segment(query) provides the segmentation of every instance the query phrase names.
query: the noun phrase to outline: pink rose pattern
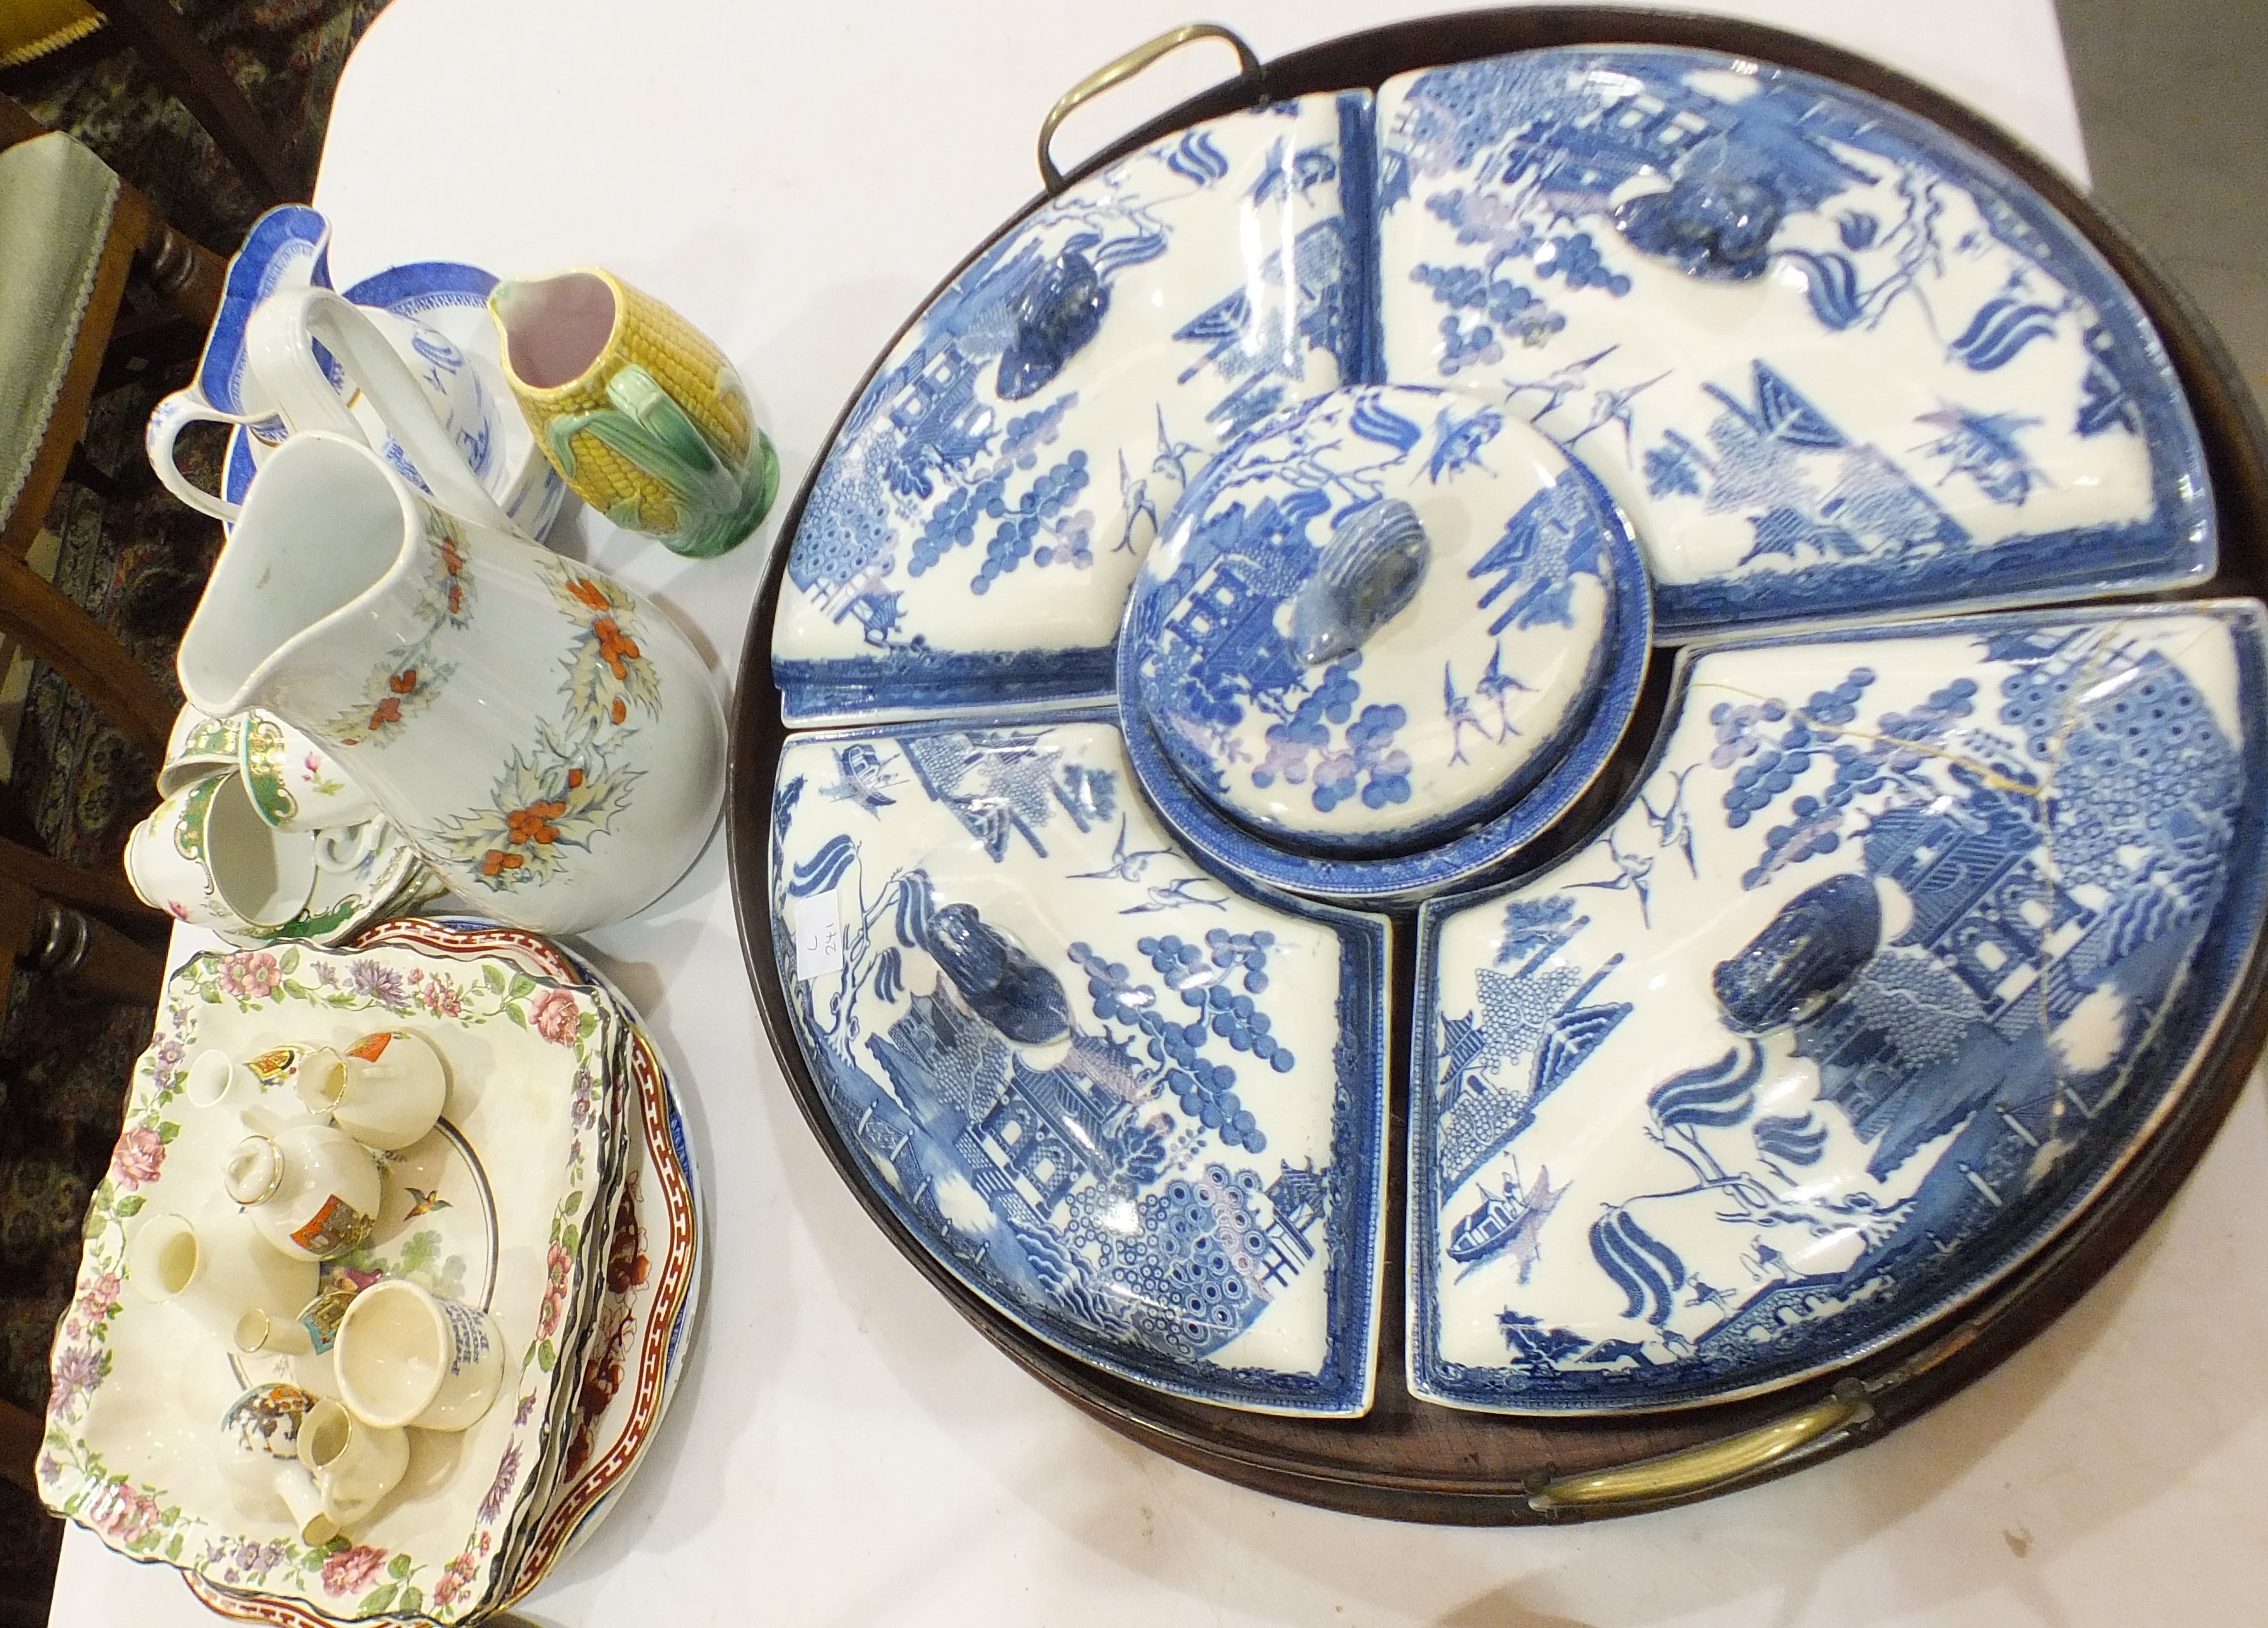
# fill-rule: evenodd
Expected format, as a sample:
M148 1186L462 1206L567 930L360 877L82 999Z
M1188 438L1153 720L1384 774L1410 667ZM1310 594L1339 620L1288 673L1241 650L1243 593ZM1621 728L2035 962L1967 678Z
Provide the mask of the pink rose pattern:
M114 1542L128 1549L147 1546L158 1535L162 1511L155 1495L122 1481L111 1484L82 1512L88 1520Z
M575 998L563 990L554 989L544 992L532 1006L529 1015L530 1025L547 1040L558 1044L572 1044L578 1036L581 1013Z
M321 1585L326 1592L334 1595L361 1594L383 1571L388 1556L386 1551L364 1545L357 1545L330 1557L321 1566Z
M114 1153L112 1176L119 1187L130 1191L156 1182L162 1168L166 1145L157 1128L143 1125L123 1132Z
M275 955L265 952L240 951L225 958L218 974L222 989L242 1003L258 1001L273 997L281 987L282 976Z
M573 1261L569 1253L560 1243L554 1241L549 1247L547 1257L547 1289L537 1315L537 1333L540 1339L549 1339L557 1330L563 1320Z
M120 1306L122 1282L118 1272L106 1271L90 1280L72 1305L55 1361L49 1407L65 1418L109 1374L110 1352L82 1340L101 1340ZM145 1549L163 1537L162 1508L157 1494L122 1479L107 1482L84 1511L86 1519L122 1548ZM284 976L273 954L246 950L228 955L217 977L222 991L245 1004L279 996ZM123 1134L114 1154L113 1175L120 1188L131 1191L156 1182L163 1168L166 1144L155 1126L139 1126ZM388 1552L360 1544L322 1559L320 1587L332 1595L358 1595L385 1576ZM571 995L555 989L540 995L529 1009L529 1027L553 1044L574 1044L580 1039L581 1009ZM432 1591L435 1606L452 1607L468 1595L493 1545L492 1534L482 1530L476 1543L448 1565ZM574 1263L571 1253L554 1241L547 1256L547 1289L538 1316L540 1337L549 1337L562 1326ZM263 1579L289 1558L284 1544L244 1542L214 1556L225 1562L224 1581L247 1582ZM438 1017L459 1018L467 1010L463 991L438 975L412 978L416 1003ZM479 1512L484 1526L504 1515L522 1462L519 1444L509 1446ZM169 1035L152 1050L152 1081L160 1092L174 1089L184 1070L187 1049L177 1035ZM585 1071L577 1079L577 1123L587 1123L595 1081ZM40 1470L50 1484L69 1473L50 1454ZM338 984L328 965L314 969L320 983ZM521 1424L536 1399L533 1392L523 1400Z

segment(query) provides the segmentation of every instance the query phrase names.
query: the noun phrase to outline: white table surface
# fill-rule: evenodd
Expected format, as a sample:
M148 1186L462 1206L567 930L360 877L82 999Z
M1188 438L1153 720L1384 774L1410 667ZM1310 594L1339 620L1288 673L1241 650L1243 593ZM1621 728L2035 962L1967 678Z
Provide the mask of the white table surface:
M591 936L589 948L639 1005L683 1082L714 1228L703 1328L674 1411L613 1519L530 1602L537 1623L942 1624L1438 1624L1461 1628L1953 1625L2262 1622L2268 1568L2268 1118L2257 1079L2185 1192L2103 1283L2041 1338L1960 1396L1877 1445L1772 1485L1669 1514L1580 1529L1447 1530L1359 1520L1272 1500L1174 1466L1086 1421L968 1329L869 1222L811 1137L770 1057L741 962L719 835L685 883L642 917ZM339 90L316 199L335 220L340 284L391 262L441 256L525 274L602 262L683 310L733 355L778 445L792 494L861 372L937 278L1035 190L1031 138L1054 96L1103 59L1189 17L1189 0L1122 0L1106 8L1027 0L394 0L349 63ZM1687 0L1830 37L1950 89L2083 178L2085 161L2051 0ZM558 539L665 600L733 673L764 548L688 564L581 512ZM74 1626L210 1622L170 1570L127 1563L76 1529L65 1543L52 1621ZM1226 0L1201 7L1270 56L1397 15L1393 0ZM1213 46L1189 51L1066 129L1065 162L1227 70Z

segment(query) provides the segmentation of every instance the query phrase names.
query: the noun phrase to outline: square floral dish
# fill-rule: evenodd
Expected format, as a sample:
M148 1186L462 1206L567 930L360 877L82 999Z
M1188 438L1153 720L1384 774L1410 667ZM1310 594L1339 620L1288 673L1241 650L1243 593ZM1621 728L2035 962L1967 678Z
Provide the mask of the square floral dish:
M577 1397L561 1487L547 1503L534 1536L508 1576L504 1603L511 1604L539 1587L555 1564L578 1547L608 1514L654 1436L681 1372L697 1313L702 1203L674 1087L630 1009L594 970L537 935L471 918L394 920L372 929L361 947L389 943L475 961L499 956L534 976L591 985L593 995L615 999L631 1032L630 1062L641 1109L630 1142L630 1167L608 1246L605 1292ZM199 1600L216 1613L282 1628L321 1628L326 1619L291 1601L239 1594L191 1573L185 1580ZM409 1624L426 1618L388 1614L381 1622Z
M603 1249L593 1248L593 1219L609 1219L622 1175L615 1063L622 1036L609 1004L497 959L475 965L389 947L348 954L289 948L195 956L169 979L155 1041L137 1064L119 1149L92 1204L75 1301L57 1337L46 1440L37 1467L44 1500L131 1558L168 1562L214 1582L296 1601L335 1621L405 1611L449 1624L491 1605L511 1536L540 1484L553 1417L572 1403L561 1376L579 1375ZM173 1306L151 1304L124 1291L122 1256L136 1217L150 1207L215 1218L231 1209L216 1179L220 1160L239 1132L232 1109L196 1108L184 1094L188 1061L210 1046L245 1059L285 1043L343 1043L377 1027L404 1027L431 1041L447 1061L452 1082L442 1127L400 1157L414 1162L453 1134L471 1157L493 1229L489 1301L519 1371L489 1414L461 1436L416 1432L406 1482L355 1538L312 1548L294 1541L282 1518L243 1514L217 1466L214 1424L245 1381L221 1344ZM449 1271L448 1257L422 1258L385 1263L413 1275ZM372 1246L382 1254L392 1241L385 1220Z

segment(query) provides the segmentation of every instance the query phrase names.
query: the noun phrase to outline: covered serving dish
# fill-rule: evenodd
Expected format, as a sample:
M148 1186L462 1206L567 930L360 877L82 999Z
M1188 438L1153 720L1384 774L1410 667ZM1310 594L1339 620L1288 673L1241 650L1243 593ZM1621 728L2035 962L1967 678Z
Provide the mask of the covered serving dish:
M944 284L863 385L793 510L752 631L734 739L734 874L754 976L792 1084L836 1162L902 1249L997 1341L1089 1411L1205 1469L1338 1506L1420 1518L1513 1520L1653 1506L1804 1462L1943 1394L2088 1281L2196 1153L2256 1048L2264 619L2250 530L2264 489L2255 427L2195 322L2082 198L1971 114L1860 61L1765 29L1548 8L1380 30L1260 69L1135 136L1020 216Z

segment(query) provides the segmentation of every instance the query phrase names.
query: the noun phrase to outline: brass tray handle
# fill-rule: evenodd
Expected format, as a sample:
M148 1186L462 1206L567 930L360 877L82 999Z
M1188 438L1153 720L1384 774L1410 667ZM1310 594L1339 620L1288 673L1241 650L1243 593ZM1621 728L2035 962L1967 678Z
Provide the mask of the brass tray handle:
M1240 66L1239 77L1259 87L1262 66L1251 47L1231 29L1211 23L1192 23L1177 27L1130 51L1082 79L1058 99L1042 122L1038 138L1038 166L1046 192L1051 197L1061 191L1065 182L1050 153L1052 138L1065 118L1075 109L1095 96L1125 81L1170 52L1200 39L1215 38L1227 42L1236 52Z
M1800 1457L1872 1421L1875 1411L1863 1387L1848 1381L1818 1403L1744 1433L1625 1465L1555 1478L1528 1493L1528 1506L1539 1514L1579 1510L1589 1514L1621 1506L1642 1506L1719 1491L1790 1458Z

